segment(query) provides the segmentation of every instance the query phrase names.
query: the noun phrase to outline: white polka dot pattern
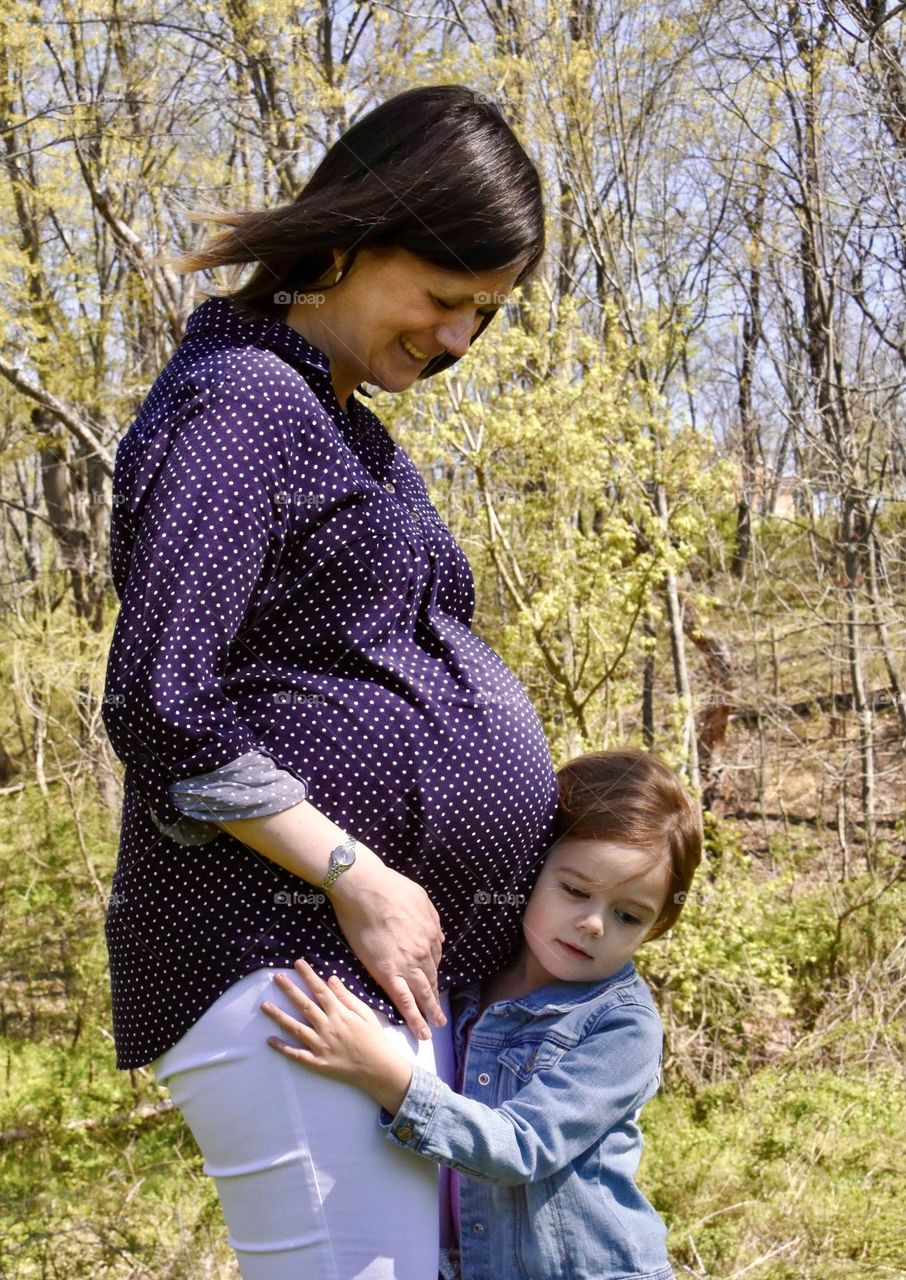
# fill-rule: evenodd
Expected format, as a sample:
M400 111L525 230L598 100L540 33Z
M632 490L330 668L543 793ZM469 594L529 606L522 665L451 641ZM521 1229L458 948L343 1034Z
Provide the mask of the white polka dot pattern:
M518 943L520 906L552 836L557 786L548 744L524 689L503 661L471 631L475 589L466 557L432 505L417 469L372 412L353 396L345 414L335 399L326 356L280 321L241 318L226 299L211 299L193 312L182 344L162 372L117 451L111 541L112 571L121 606L108 664L103 716L112 744L126 767L122 835L106 923L118 1067L144 1066L170 1047L228 986L256 968L289 966L300 955L325 975L336 972L355 993L399 1025L403 1020L345 943L330 904L311 886L224 833L206 844L183 846L157 828L181 820L167 787L220 768L255 750L307 786L310 802L377 852L389 865L423 885L440 914L445 936L440 989L477 982L499 969Z

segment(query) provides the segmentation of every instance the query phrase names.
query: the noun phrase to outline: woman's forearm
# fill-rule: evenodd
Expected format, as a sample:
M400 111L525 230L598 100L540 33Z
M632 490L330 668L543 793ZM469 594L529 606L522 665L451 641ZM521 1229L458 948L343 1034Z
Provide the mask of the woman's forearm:
M331 850L346 841L347 833L307 800L282 811L264 817L223 822L220 826L249 847L271 859L284 869L317 886L329 872ZM364 871L384 866L381 860L370 848L357 842L355 862L337 878L327 895L338 899L361 878Z

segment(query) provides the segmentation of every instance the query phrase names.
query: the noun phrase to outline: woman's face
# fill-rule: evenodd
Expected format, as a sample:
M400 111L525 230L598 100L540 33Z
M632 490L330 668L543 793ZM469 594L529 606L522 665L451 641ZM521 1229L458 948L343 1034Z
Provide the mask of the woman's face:
M339 284L319 295L315 286L309 295L297 294L285 322L328 356L333 384L341 406L362 381L395 393L409 388L429 362L446 351L458 357L465 354L485 315L501 308L525 264L524 260L505 268L483 273L456 272L433 266L405 250L395 248L359 249Z

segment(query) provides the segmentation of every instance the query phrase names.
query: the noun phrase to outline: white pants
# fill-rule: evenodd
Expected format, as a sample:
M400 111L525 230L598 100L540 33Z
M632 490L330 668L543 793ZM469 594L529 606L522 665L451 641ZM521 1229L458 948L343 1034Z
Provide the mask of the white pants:
M221 995L181 1039L151 1065L158 1082L166 1085L204 1156L204 1171L214 1178L243 1280L437 1280L440 1245L450 1238L446 1170L389 1142L379 1124L379 1105L361 1091L288 1060L266 1044L267 1035L287 1036L259 1007L264 999L299 1016L272 978L278 969L262 969L245 976ZM423 1042L378 1013L387 1033L403 1053L454 1085L454 1060L448 995L440 998L448 1023ZM302 989L309 990L295 971L284 969Z

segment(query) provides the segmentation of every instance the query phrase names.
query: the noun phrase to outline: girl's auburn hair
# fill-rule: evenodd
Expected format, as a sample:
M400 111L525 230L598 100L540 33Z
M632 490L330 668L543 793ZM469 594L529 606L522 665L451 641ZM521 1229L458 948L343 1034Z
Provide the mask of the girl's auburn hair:
M672 869L672 883L663 909L646 937L646 942L670 930L680 914L702 854L703 827L700 807L686 790L677 774L658 755L630 747L616 750L591 752L569 761L557 771L559 794L554 841L567 837L609 840L667 855Z
M445 84L405 90L364 115L332 145L294 200L273 208L247 211L191 212L193 219L225 228L204 247L167 260L180 273L257 264L243 285L225 293L237 310L252 316L283 319L290 304L280 296L308 290L334 266L333 249L342 250L347 269L359 247L403 249L431 264L453 271L481 273L524 262L515 284L525 283L537 270L545 250L544 210L540 174L494 103L462 85ZM451 367L459 358L443 352L418 375L424 379ZM492 320L489 313L475 334L474 342Z

